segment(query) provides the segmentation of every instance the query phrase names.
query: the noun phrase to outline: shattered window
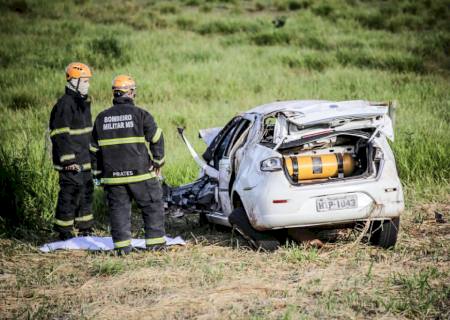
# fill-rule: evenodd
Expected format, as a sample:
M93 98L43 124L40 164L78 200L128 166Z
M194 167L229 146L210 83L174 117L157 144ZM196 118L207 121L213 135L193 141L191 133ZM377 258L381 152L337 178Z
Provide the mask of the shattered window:
M233 136L235 129L236 131L236 126L234 126L226 135L221 142L218 149L217 150L217 156L218 160L222 159L225 152Z
M250 121L243 119L239 119L238 122L234 123L232 127L228 129L228 130L223 137L214 153L214 165L217 169L219 162L224 156L228 156L228 155L234 144L240 136L250 124Z
M231 151L231 150L234 146L240 137L250 125L250 121L245 119L243 119L239 124L236 129L231 142L229 144L225 155L228 157Z
M273 142L273 140L274 130L277 119L275 116L269 116L264 119L263 130L263 135L262 142Z

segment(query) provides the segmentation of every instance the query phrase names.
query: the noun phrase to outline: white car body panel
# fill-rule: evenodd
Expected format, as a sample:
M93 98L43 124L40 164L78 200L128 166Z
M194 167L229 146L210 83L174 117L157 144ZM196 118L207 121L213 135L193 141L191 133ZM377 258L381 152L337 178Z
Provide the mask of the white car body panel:
M218 200L222 207L222 211L209 214L210 221L222 224L228 224L227 217L232 211L235 198L238 197L243 205L253 227L259 230L340 224L370 219L375 220L387 219L399 216L404 209L404 202L402 186L397 173L394 156L386 138L393 139L394 135L388 105L376 104L361 100L337 102L311 100L276 102L252 109L241 116L253 122L248 132L245 143L239 146L230 157L220 161L219 173L213 168L214 175L218 180ZM281 112L287 117L280 120L307 126L318 123L329 123L338 119L359 119L355 121L344 121L332 129L337 132L365 128L377 128L371 138L374 145L382 150L383 156L378 173L369 177L302 185L294 185L289 182L282 170L273 172L261 171L260 166L261 161L274 157L282 157L279 152L260 144L262 121L265 115ZM339 210L319 211L316 204L317 199L325 197L339 197L349 195L358 199L356 208ZM202 129L200 135L208 145L219 134L220 128ZM280 142L286 135L282 122L275 124L274 142ZM309 127L295 133L296 139L321 130ZM235 179L229 191L230 177L234 167ZM273 200L287 200L287 203L274 203Z

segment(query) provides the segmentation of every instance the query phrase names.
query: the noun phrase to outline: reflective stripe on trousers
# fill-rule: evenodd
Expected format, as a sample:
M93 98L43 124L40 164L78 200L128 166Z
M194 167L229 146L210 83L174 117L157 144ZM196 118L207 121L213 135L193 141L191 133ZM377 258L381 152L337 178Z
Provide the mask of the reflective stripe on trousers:
M165 238L163 237L159 237L155 238L150 238L146 239L146 245L148 246L160 244L165 244L166 242Z
M58 219L54 219L54 224L55 224L62 227L72 226L74 224L74 220L70 220L66 221Z
M115 242L114 243L114 248L119 249L119 248L123 248L131 245L131 239L127 240L121 241Z
M75 221L78 222L85 222L90 221L94 219L93 214L88 214L83 216L77 217L76 216Z

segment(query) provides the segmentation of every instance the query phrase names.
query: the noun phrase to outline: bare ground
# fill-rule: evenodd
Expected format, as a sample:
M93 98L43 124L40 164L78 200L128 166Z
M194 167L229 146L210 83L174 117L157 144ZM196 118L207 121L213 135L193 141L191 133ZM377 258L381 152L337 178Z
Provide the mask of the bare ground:
M355 241L357 235L345 232L336 243L328 243L320 250L301 245L289 245L274 253L256 252L249 249L245 240L228 231L218 231L196 225L193 221L196 217L169 220L169 230L172 235L181 234L189 241L187 247L178 247L164 253L137 252L125 258L82 252L59 252L48 254L40 253L36 246L16 240L0 240L0 318L44 318L61 319L84 318L107 319L236 319L371 318L390 319L415 318L448 319L450 315L450 266L449 259L450 237L450 202L442 204L430 204L417 206L403 214L398 244L393 250L378 249ZM447 223L436 223L435 211L443 213Z

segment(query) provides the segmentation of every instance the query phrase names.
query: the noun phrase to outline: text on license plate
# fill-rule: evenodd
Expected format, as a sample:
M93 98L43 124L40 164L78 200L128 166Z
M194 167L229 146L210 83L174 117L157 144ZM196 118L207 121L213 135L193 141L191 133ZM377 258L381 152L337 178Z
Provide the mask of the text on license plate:
M357 195L345 195L347 196L331 197L324 197L316 199L316 208L318 212L328 211L335 210L341 210L346 209L357 208L358 205L357 200Z

